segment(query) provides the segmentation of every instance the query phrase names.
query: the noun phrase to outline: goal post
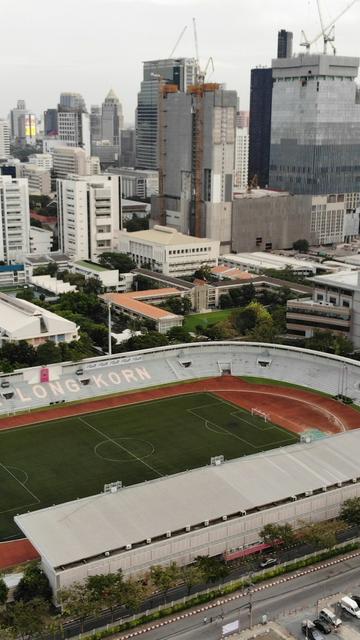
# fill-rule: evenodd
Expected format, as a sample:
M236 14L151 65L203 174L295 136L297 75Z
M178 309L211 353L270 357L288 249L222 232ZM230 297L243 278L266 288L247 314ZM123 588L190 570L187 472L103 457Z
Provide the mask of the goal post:
M265 421L263 422L268 422L269 418L269 415L265 412L262 410L255 408L251 408L251 415L254 416L259 417Z

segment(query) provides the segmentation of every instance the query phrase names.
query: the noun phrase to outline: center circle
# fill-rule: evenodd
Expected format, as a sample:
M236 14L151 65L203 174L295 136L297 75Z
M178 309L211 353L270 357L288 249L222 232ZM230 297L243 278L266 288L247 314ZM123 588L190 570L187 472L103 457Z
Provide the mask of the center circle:
M94 447L94 452L97 457L110 462L128 462L146 459L153 455L155 451L154 445L147 441L129 437L119 437L117 438L107 439L100 442Z

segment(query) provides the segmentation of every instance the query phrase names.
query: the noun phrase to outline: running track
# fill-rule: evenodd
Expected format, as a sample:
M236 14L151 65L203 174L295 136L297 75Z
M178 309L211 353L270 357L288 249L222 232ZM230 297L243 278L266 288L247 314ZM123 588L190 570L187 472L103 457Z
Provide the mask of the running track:
M48 421L50 429L52 420L104 410L114 407L192 393L210 392L236 405L246 409L257 408L267 413L271 421L295 433L300 433L309 428L316 428L328 433L336 433L360 427L360 413L355 409L312 391L266 384L255 384L230 376L197 381L106 397L33 412L29 414L0 418L0 429L8 429ZM37 552L26 539L0 544L0 569L39 557Z

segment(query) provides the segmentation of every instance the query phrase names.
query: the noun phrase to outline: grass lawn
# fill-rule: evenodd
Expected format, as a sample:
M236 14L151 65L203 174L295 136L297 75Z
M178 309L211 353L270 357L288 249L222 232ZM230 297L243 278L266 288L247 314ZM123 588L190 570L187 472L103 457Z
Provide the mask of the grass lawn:
M8 430L0 431L0 539L20 534L13 522L13 515L101 492L105 483L119 480L128 485L209 464L211 456L223 455L228 459L298 442L297 436L208 393L203 393L165 399Z
M230 316L233 311L239 310L239 308L230 308L216 311L208 313L192 314L185 316L183 327L190 332L194 332L197 325L201 324L204 328L215 324L221 321L225 320Z

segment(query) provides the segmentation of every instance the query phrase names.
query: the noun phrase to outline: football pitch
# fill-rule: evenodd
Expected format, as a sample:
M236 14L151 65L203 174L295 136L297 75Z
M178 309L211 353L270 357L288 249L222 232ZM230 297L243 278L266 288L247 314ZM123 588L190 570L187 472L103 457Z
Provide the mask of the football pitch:
M212 456L222 455L229 459L298 442L298 436L209 393L199 393L147 402L6 430L0 432L0 539L18 537L19 533L12 519L17 514L101 492L106 484L120 479L125 486L209 464Z

